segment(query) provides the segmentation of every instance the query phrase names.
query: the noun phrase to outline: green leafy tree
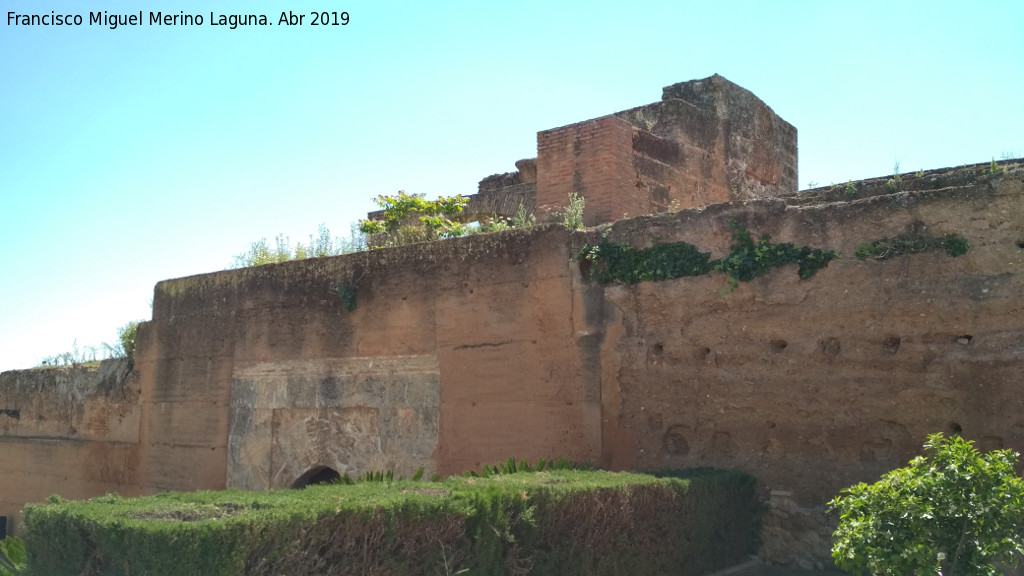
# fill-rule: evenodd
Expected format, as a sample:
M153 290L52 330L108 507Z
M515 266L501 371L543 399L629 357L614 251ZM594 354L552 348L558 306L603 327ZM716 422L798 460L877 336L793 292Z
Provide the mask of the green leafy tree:
M940 433L928 437L925 447L928 455L915 458L907 467L891 471L874 484L860 484L844 490L828 505L840 513L840 524L834 535L833 558L839 567L853 574L914 576L931 575L958 576L997 575L1001 566L1015 566L1024 555L1024 480L1013 471L1019 455L1006 449L981 454L968 442L957 436L946 438Z
M401 245L446 238L462 236L467 233L465 226L453 219L461 213L469 199L460 196L440 197L434 201L425 200L423 194L409 194L400 190L396 195L390 196L380 195L374 201L383 211L383 220L365 220L360 222L359 229L363 234L384 234L386 239L382 245Z

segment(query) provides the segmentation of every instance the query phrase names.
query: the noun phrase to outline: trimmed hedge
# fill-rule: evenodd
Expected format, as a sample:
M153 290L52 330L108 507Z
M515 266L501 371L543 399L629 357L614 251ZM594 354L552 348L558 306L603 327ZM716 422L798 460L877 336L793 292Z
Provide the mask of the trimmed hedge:
M463 573L474 575L541 575L700 574L743 561L756 547L754 479L742 473L704 470L651 475L565 470L501 475L486 478L454 477L438 483L404 481L323 486L264 493L234 491L163 494L132 499L111 495L77 503L53 497L50 504L26 506L23 516L25 541L32 573L54 575L200 574L207 575L265 574L440 575Z

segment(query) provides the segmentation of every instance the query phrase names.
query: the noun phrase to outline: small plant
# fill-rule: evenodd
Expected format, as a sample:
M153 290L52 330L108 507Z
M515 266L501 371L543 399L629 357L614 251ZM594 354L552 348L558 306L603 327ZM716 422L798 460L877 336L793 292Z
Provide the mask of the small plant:
M534 214L528 212L522 201L519 205L516 215L512 218L511 225L515 228L527 228L536 225L536 219Z
M585 198L575 193L569 193L569 204L563 213L563 224L571 230L578 230L584 228L583 218L583 214L585 206Z
M935 238L916 234L900 236L892 239L882 239L859 245L855 252L855 257L861 260L872 258L879 260L885 260L897 256L922 252L939 249L944 250L950 257L959 257L966 253L970 247L969 240L959 235L954 233Z
M993 157L988 170L988 174L993 175L999 174L1002 170L1002 166L1001 168Z
M853 199L857 197L858 193L856 185L851 182L848 182L845 187L845 197L848 199Z
M840 523L834 534L832 556L839 567L853 574L862 574L865 570L876 575L942 574L948 576L990 576L998 574L996 564L1015 567L1024 556L1024 482L1014 470L1019 455L1006 449L980 454L971 443L958 436L946 438L941 434L933 434L924 445L927 455L913 459L908 466L888 473L873 485L862 483L846 489L829 503L830 509L840 514Z

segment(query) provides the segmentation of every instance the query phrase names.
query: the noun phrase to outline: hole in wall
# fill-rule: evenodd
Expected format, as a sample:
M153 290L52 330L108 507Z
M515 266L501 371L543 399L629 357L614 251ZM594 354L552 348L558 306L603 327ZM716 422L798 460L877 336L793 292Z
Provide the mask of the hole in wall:
M1024 249L1024 238L1022 238L1017 240L1016 244L1019 249Z
M663 437L663 445L666 452L672 455L685 456L689 454L690 448L685 436L686 428L681 425L673 425L665 433Z
M960 424L956 422L951 422L947 424L947 432L949 436L956 435L962 435L962 428Z
M7 516L0 516L0 541L4 540L7 535Z
M292 486L293 489L301 489L313 485L331 484L340 480L340 474L336 471L328 467L319 466L311 469L297 479Z
M973 336L968 334L957 336L957 343L961 345L967 345L971 344L973 340Z
M706 362L708 357L711 353L711 349L708 347L703 347L701 348L697 348L694 352L694 359L698 364L702 364Z
M779 353L786 349L788 345L788 341L781 339L775 339L770 342L770 344L774 352Z
M664 347L662 343L657 343L651 347L651 355L655 357L661 357L664 351Z
M900 348L901 342L901 338L898 336L889 336L883 341L882 345L883 351L888 354L896 354Z
M840 353L841 347L840 341L833 337L822 339L819 343L819 350L827 357L832 358L836 357Z

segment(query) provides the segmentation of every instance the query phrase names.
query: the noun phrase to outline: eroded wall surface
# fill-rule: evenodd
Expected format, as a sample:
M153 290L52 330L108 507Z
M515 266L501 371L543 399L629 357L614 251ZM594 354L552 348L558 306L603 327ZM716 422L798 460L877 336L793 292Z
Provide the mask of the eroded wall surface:
M566 207L569 193L585 197L584 222L590 226L627 217L699 207L717 203L796 194L797 190L797 131L754 94L716 74L709 78L680 83L664 88L662 101L598 118L538 133L537 183L537 215L542 218Z
M357 475L367 471L391 471L410 478L419 468L433 469L431 457L439 442L440 373L436 356L375 357L274 362L236 368L232 376L228 446L228 487L259 490L299 487L294 483L316 467L329 468L341 474Z
M291 486L310 469L323 466L355 476L370 470L389 469L408 476L422 466L428 475L457 473L507 459L564 457L594 461L600 456L600 385L586 346L578 346L577 333L587 333L587 319L572 312L583 308L569 253L568 231L556 226L536 229L205 275L159 283L156 289L153 320L140 328L136 362L143 386L143 473L149 490L240 487L261 489ZM349 310L338 289L355 295L354 309Z
M926 436L933 432L960 433L983 450L1009 448L1024 452L1024 185L1017 179L979 176L973 185L888 193L848 201L841 195L811 203L768 200L616 223L607 238L641 248L654 242L687 241L720 258L728 248L730 226L735 223L773 240L841 251L844 256L808 280L800 280L793 264L730 290L723 275L604 287L602 304L606 335L602 358L605 461L618 467L646 469L700 466L736 468L756 474L772 510L766 523L765 551L774 561L826 564L831 536L823 505L842 488L863 481L870 482L920 453ZM858 244L908 233L939 237L952 232L966 237L972 247L957 259L940 250L879 260L854 258Z
M138 438L140 409L138 381L124 360L107 360L98 366L50 367L32 370L11 371L0 374L0 515L14 521L25 503L41 501L54 493L69 498L85 498L112 492L130 495L140 493L138 471L139 453Z

